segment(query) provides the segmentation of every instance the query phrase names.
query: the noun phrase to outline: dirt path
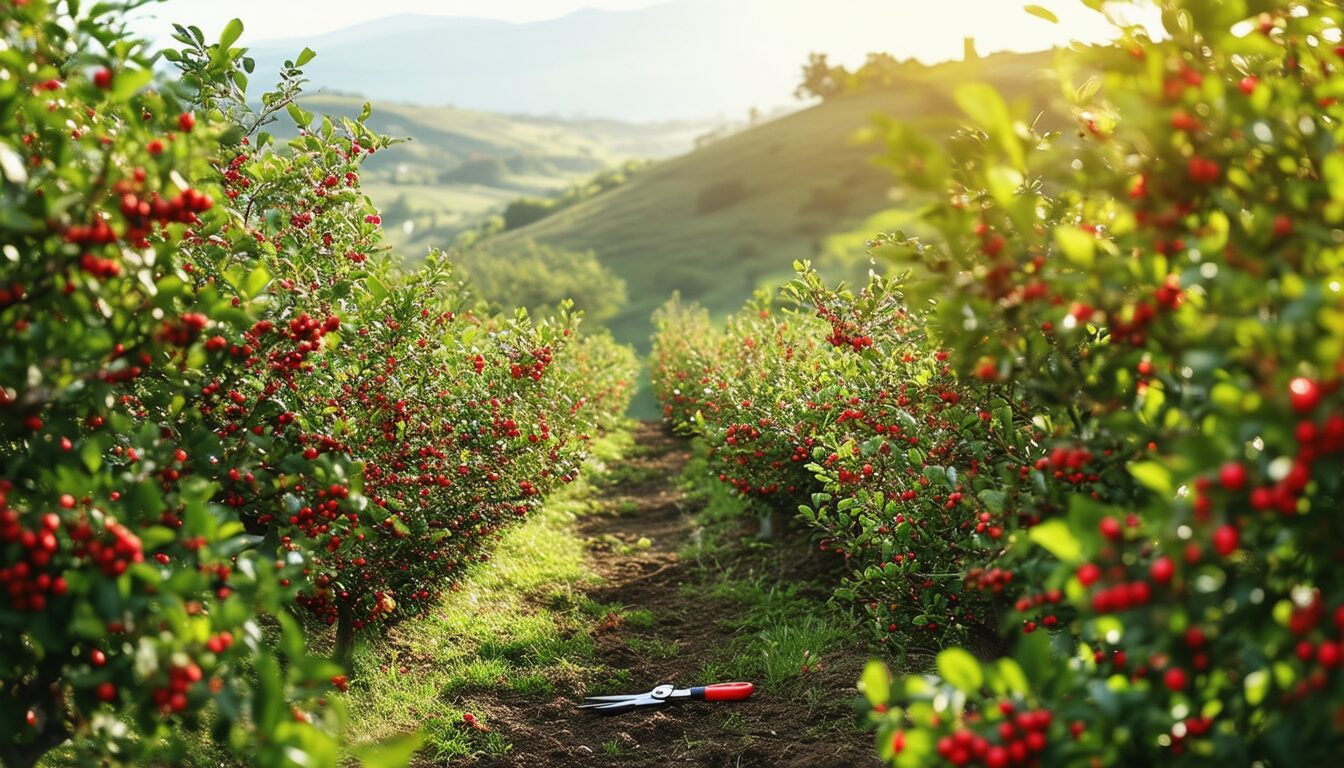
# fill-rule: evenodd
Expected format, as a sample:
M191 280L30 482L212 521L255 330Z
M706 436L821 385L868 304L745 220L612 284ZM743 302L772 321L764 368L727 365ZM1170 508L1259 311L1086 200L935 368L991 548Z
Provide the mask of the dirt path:
M873 756L871 736L852 728L853 685L867 656L857 649L824 660L823 670L772 691L759 685L752 699L743 703L687 704L614 716L600 716L576 710L574 697L516 697L492 703L493 719L514 747L511 755L479 759L477 766L675 765L788 768L880 765ZM694 532L693 510L676 482L689 458L686 442L667 434L654 422L639 426L635 454L614 474L618 481L604 489L601 501L614 513L587 515L577 523L580 533L594 543L589 565L604 581L587 594L601 603L620 603L629 613L652 617L652 621L626 621L615 615L596 627L597 661L618 672L628 670L630 694L665 682L685 686L727 681L701 679L706 664L724 660L735 631L724 626L742 607L698 594L707 577L704 569L678 556ZM778 579L789 579L791 571L816 573L805 543L796 552L781 548L771 552Z

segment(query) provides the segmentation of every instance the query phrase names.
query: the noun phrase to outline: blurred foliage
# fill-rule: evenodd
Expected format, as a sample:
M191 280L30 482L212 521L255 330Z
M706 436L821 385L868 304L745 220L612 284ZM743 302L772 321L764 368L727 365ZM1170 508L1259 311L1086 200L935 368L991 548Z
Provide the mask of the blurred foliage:
M626 283L604 267L593 251L570 251L524 239L496 245L487 241L460 253L455 259L465 278L476 292L493 306L524 307L539 316L550 316L562 302L569 300L591 320L600 323L613 317L627 301Z

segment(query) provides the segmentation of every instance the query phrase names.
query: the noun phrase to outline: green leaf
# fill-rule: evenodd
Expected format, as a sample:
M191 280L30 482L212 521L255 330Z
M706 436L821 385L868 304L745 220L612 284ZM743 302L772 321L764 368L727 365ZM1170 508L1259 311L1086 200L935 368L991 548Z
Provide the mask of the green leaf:
M240 19L235 18L228 22L221 34L219 45L221 49L229 49L238 40L243 31L243 24Z
M985 175L988 191L995 202L1002 206L1007 207L1011 206L1017 191L1023 185L1024 177L1020 172L1008 166L997 165L988 168Z
M860 688L871 705L875 707L886 704L890 697L891 673L887 666L880 661L872 660L866 666L859 683Z
M296 67L302 67L314 58L316 54L312 49L305 47L294 61Z
M959 85L954 91L954 100L959 107L982 128L992 134L997 132L1011 129L1011 119L1006 104L996 89L985 83L970 82Z
M1093 98L1100 89L1103 80L1097 76L1091 76L1084 83L1075 90L1074 97L1076 103L1081 104L1086 104Z
M1038 5L1029 4L1024 6L1024 10L1028 13L1043 19L1051 23L1059 23L1058 17L1052 12L1045 8Z
M1065 225L1055 228L1053 233L1056 244L1071 263L1084 268L1091 268L1095 262L1096 239L1093 235L1079 228Z
M268 272L263 266L259 266L248 274L241 287L244 294L249 298L253 298L259 295L269 282L272 276Z
M995 489L985 489L978 492L977 497L987 510L996 514L1004 511L1006 500L1006 494L1004 491Z
M936 660L937 671L942 679L963 692L972 693L979 690L984 681L983 671L972 654L962 648L952 647L939 653Z
M1167 467L1157 461L1131 462L1128 467L1132 477L1142 485L1165 499L1169 499L1174 496L1175 490L1170 472Z
M1260 669L1247 674L1244 681L1244 689L1247 702L1253 707L1258 707L1264 700L1268 693L1270 685L1270 675L1266 670Z
M1068 524L1063 519L1051 519L1031 528L1028 533L1030 540L1048 551L1063 563L1070 564L1081 562L1082 558L1082 546L1069 528Z
M1344 202L1344 154L1336 153L1329 153L1322 162L1323 174L1333 200L1337 202Z
M117 73L113 80L110 96L113 100L124 101L150 83L153 77L153 72L149 69L127 69Z
M80 456L89 472L96 473L102 465L103 461L103 447L100 441L91 437L82 442L79 452Z
M954 99L958 106L981 128L996 139L1007 155L1013 167L1020 169L1024 166L1024 155L1022 147L1013 129L1013 120L1006 104L996 89L984 83L970 82L958 86L954 92Z
M417 731L411 734L398 736L357 748L352 752L365 768L400 768L409 764L412 757L423 743L423 734Z
M287 105L287 113L295 123L297 127L306 129L310 123L312 119L311 113L306 112L299 107L296 103L291 103Z
M284 717L285 704L283 676L276 658L268 653L258 654L254 662L255 678L257 683L253 715L259 727L265 732L273 732Z
M1049 678L1051 670L1058 666L1055 661L1051 650L1049 632L1038 631L1029 635L1020 635L1017 642L1014 655L1028 681L1034 681L1038 686Z
M1030 693L1030 684L1021 666L1013 658L1004 657L995 662L995 672L1009 693L1024 697Z

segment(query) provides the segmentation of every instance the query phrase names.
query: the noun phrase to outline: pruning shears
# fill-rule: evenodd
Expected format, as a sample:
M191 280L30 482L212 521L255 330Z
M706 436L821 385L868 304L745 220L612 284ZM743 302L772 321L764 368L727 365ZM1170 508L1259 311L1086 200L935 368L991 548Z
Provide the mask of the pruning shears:
M606 714L615 714L650 706L659 706L680 701L738 701L747 699L753 694L754 684L747 682L734 682L679 689L670 684L659 685L647 693L626 695L588 696L580 708Z

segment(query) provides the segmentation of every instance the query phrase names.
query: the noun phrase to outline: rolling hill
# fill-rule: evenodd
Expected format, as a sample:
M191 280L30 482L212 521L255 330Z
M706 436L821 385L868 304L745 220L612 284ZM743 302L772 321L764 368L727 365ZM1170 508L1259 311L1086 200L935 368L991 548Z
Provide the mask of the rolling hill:
M645 348L650 331L649 316L675 289L720 315L736 309L756 287L786 278L793 260L822 256L832 235L857 229L875 232L896 228L907 214L894 194L891 174L871 161L880 148L855 142L852 137L878 113L924 122L929 128L945 134L959 113L950 96L953 82L979 78L1021 95L1030 91L1033 73L1050 61L1047 54L1001 54L971 62L939 65L891 87L847 94L731 136L645 170L627 184L490 241L501 246L525 238L573 250L594 250L604 264L627 282L631 303L609 323L618 339ZM831 275L843 268L832 264Z
M705 123L685 122L634 124L611 120L575 121L519 115L504 115L445 107L423 107L391 102L375 102L369 124L374 131L409 140L371 158L365 165L364 189L382 210L393 242L404 242L410 234L431 229L438 235L435 244L450 245L453 234L522 195L547 196L591 177L595 172L634 158L661 158L685 152L709 126ZM302 98L303 108L323 114L352 117L359 115L365 100L361 97L332 93L318 93Z

